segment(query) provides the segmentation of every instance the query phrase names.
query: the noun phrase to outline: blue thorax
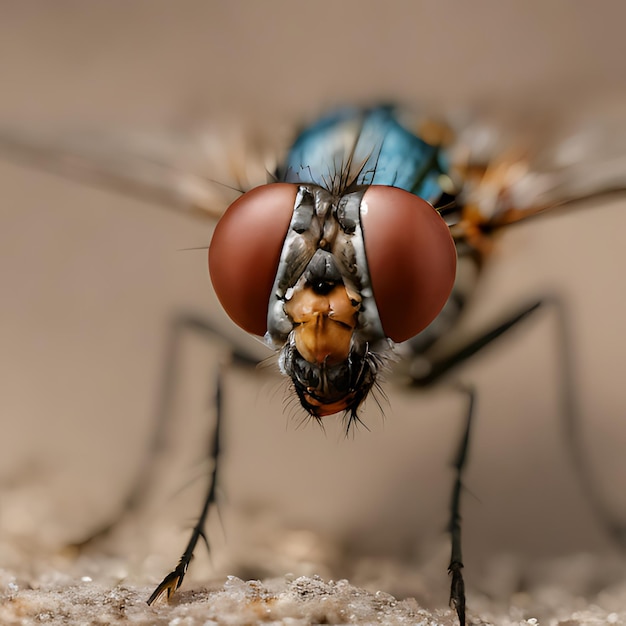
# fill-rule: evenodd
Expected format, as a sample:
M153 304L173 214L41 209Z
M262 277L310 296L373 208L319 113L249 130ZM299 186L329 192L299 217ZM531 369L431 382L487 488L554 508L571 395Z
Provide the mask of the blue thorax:
M350 108L345 108L335 112L302 131L290 149L281 178L286 182L301 183L314 183L338 194L351 185L384 185L402 188L433 203L443 194L439 183L440 174L448 169L440 146L430 145L402 126L393 107L385 106L366 110Z

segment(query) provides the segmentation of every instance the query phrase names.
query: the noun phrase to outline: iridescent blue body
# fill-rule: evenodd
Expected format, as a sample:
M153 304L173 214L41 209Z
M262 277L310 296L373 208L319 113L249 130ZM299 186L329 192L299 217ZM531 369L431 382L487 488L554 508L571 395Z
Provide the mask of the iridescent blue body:
M332 190L338 173L350 166L354 177L348 183L358 185L383 185L401 188L434 203L443 193L439 182L440 174L447 172L447 164L440 146L428 144L403 126L400 121L397 109L388 105L369 109L345 108L328 115L300 133L288 153L280 178L286 182L301 183L312 183Z

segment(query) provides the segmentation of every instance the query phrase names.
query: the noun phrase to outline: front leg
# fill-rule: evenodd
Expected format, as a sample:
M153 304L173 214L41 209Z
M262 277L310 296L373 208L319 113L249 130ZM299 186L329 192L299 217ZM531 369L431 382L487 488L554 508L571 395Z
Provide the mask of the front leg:
M461 386L459 389L468 396L468 404L465 422L465 427L454 464L456 475L452 493L449 529L451 537L451 556L448 571L451 577L451 583L450 606L456 610L461 626L465 626L465 587L462 573L463 563L461 543L461 524L460 505L461 493L463 488L462 477L467 459L475 396L474 389Z
M218 370L215 401L216 411L216 423L209 449L209 456L213 463L209 484L200 515L194 527L189 541L175 568L164 578L151 595L147 602L150 605L164 596L169 599L181 585L193 556L194 551L200 538L204 540L206 547L210 551L208 540L205 531L206 521L211 507L216 501L216 489L221 448L220 436L222 417L222 387L221 374Z

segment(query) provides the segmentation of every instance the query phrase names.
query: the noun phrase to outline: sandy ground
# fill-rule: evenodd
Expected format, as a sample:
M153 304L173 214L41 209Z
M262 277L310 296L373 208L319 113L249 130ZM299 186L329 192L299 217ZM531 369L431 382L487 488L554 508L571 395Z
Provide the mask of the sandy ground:
M220 522L214 515L209 526L212 560L201 550L174 605L147 608L143 600L177 559L199 505L216 364L224 360L231 339L259 349L227 321L210 289L203 252L179 252L209 244L211 226L105 190L95 189L8 162L0 162L0 252L0 416L0 624L135 623L139 624L284 623L454 623L447 601L445 525L452 472L449 466L462 420L464 401L445 386L420 396L390 382L384 420L374 403L363 414L369 428L346 440L338 423L329 422L325 434L311 426L298 428L297 416L285 401L285 387L268 371L227 370L225 377L226 426ZM0 3L0 128L186 132L227 115L266 130L307 119L332 104L386 99L445 110L486 102L497 108L569 110L596 99L619 111L626 101L622 3L516 2L440 3L146 2L54 2ZM586 502L569 460L558 409L559 364L554 341L554 315L548 310L461 370L461 378L478 389L477 414L463 515L470 620L476 623L626 624L625 566ZM503 235L468 317L467 328L479 328L538 294L561 293L572 315L577 393L590 462L599 493L616 520L626 520L624 445L623 340L626 200L620 196L584 202L576 210L523 226ZM168 446L139 514L125 521L116 536L78 556L67 549L115 516L142 462L157 402L168 321L181 310L212 318L225 339L186 340Z
M98 557L69 562L58 558L46 563L39 554L37 573L16 575L15 570L0 571L0 620L2 624L166 624L170 625L245 624L262 623L292 625L325 624L457 624L456 615L449 609L410 597L399 599L371 584L357 587L345 579L336 580L290 574L275 578L245 580L231 575L188 585L168 603L163 602L148 606L145 601L152 589L131 573L123 560ZM626 581L623 563L581 555L539 565L535 563L526 573L526 589L504 592L504 586L522 572L510 560L494 568L500 578L496 595L473 591L469 593L468 622L472 624L557 624L573 626L626 623ZM425 587L424 573L414 569L411 573L377 563L388 579L383 584L404 579Z

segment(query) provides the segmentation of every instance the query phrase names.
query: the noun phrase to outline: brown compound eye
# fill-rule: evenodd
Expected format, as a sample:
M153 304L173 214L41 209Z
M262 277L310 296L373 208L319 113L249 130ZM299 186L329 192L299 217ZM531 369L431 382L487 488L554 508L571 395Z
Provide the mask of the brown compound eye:
M298 185L283 183L274 183L255 188L238 198L226 211L216 226L209 249L208 257L210 277L217 296L226 312L236 324L248 332L263 336L267 329L268 304L278 267L283 244L288 230L294 207Z
M451 292L456 274L456 249L447 225L437 212L429 203L415 195L398 188L374 185L365 192L361 206L361 215L366 255L371 283L383 329L387 337L397 342L408 340L426 327L439 314Z

